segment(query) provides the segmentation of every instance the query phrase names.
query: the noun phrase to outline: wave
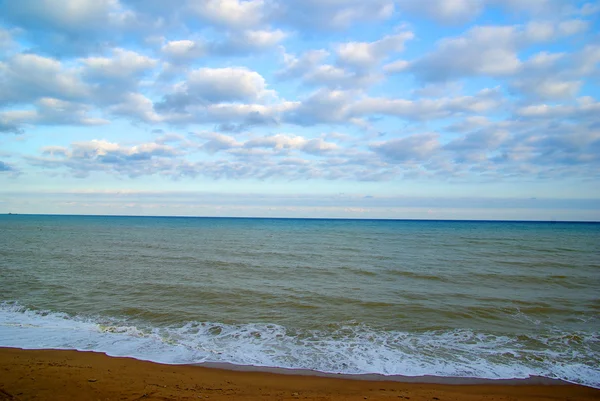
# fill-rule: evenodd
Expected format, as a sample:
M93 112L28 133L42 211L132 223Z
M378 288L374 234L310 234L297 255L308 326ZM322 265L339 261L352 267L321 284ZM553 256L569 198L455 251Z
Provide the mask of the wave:
M325 325L321 330L296 330L276 324L261 323L230 324L215 322L189 322L185 324L158 327L131 320L99 316L93 317L73 316L63 313L28 309L16 303L2 303L0 307L0 346L39 349L43 348L84 350L102 352L112 356L123 356L169 364L188 364L210 362L221 362L243 365L311 370L329 373L356 374L374 373L383 375L461 377L492 379L513 379L540 376L600 388L600 336L596 333L558 331L533 335L499 335L463 329L410 332L378 330L357 322Z

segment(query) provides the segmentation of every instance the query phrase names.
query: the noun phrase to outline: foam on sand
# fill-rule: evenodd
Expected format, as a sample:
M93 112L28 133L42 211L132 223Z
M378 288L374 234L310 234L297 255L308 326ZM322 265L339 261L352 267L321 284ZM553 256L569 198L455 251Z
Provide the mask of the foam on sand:
M0 346L30 349L71 349L103 352L111 356L122 356L168 364L193 364L211 362L294 369L304 369L327 373L455 377L463 378L514 379L540 376L600 388L600 339L597 334L573 333L558 333L542 336L503 336L466 330L432 331L413 333L394 331L378 331L361 324L334 325L327 330L295 331L277 324L228 324L209 322L189 322L180 326L156 327L115 318L70 316L62 313L29 310L17 304L0 304Z

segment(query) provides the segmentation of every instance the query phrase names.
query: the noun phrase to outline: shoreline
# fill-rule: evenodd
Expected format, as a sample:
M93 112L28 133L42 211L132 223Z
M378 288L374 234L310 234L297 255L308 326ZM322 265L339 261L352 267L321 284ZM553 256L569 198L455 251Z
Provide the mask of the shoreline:
M249 365L238 365L227 362L201 362L203 363L189 364L186 366L195 366L216 369L244 372L248 372L271 373L280 375L284 375L335 378L346 380L355 380L424 384L467 385L526 385L579 385L585 387L594 388L592 387L570 382L563 380L550 378L539 376L532 376L525 378L514 378L500 379L469 377L454 377L427 375L420 376L388 375L373 373L352 374L323 372L309 369L293 368L273 367Z
M113 355L103 351L67 348L31 348L7 346L0 346L0 350L7 349L30 351L71 351L81 353L90 353L103 355L109 358L121 358L167 366L194 366L204 368L240 372L246 372L267 373L281 375L334 378L348 380L426 384L465 385L558 385L574 385L592 388L594 387L583 384L571 382L562 379L550 378L542 376L531 376L523 378L493 378L425 375L417 376L409 376L396 374L392 375L387 375L379 373L343 373L327 372L304 368L291 368L270 366L237 364L230 362L217 362L181 363L165 363L131 356Z
M227 364L169 365L122 357L111 357L106 354L88 351L58 350L27 350L15 348L0 348L0 400L60 399L65 400L110 399L143 400L160 399L189 400L193 399L230 400L242 399L283 400L289 399L322 400L408 399L413 400L476 400L485 398L492 400L546 400L557 399L586 400L600 399L600 389L548 379L538 382L537 378L508 380L483 379L460 383L437 383L437 377L406 378L411 381L401 381L381 375L357 375L325 374L309 371L247 367Z

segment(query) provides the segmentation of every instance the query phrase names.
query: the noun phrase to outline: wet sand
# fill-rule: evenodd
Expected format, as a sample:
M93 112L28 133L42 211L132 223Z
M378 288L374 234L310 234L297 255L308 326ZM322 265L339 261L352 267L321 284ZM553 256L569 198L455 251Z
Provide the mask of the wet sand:
M100 353L50 350L24 350L9 348L0 348L0 400L245 400L409 400L413 401L430 400L450 401L455 400L571 400L600 400L600 390L569 384L532 384L528 382L515 383L455 384L409 383L385 380L357 380L345 377L325 377L302 374L283 374L268 372L233 370L210 367L183 365L165 365L125 358L110 357Z

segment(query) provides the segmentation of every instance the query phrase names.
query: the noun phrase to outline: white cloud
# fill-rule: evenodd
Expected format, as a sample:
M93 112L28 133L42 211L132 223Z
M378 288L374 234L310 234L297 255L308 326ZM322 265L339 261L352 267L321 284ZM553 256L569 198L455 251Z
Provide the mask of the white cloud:
M207 51L212 55L218 56L249 55L269 50L288 36L284 31L278 29L276 30L260 29L262 30L253 30L233 31L226 34L223 40L214 40L207 43Z
M216 56L221 57L251 55L269 50L282 41L289 35L285 32L278 29L274 30L264 29L246 29L248 30L230 31L226 33L220 38L214 38L210 40L197 39L193 40L188 39L169 41L161 47L161 51L167 58L170 62L178 65L190 63L202 57L208 58Z
M526 1L514 0L485 0L491 5L495 5L500 6L513 13L520 14L524 14L530 17L532 16L538 18L563 18L568 15L585 13L586 6L583 4L581 9L578 9L576 4L573 2L561 0L530 0Z
M580 15L585 16L598 12L598 7L591 3L584 4L579 8L572 2L561 0L530 0L526 1L516 0L430 0L424 1L398 0L400 10L411 15L426 17L445 24L461 24L472 20L481 15L487 7L500 7L513 14L525 14L530 17L534 16L540 18L563 18L570 15Z
M405 71L410 67L410 63L408 61L404 60L398 60L391 63L389 63L383 66L383 69L385 73L392 74L401 73Z
M224 120L231 119L236 121L240 119L250 118L254 117L259 118L263 117L269 119L273 118L272 116L285 111L295 106L296 103L292 102L283 102L270 105L252 104L238 104L226 103L209 105L206 109L207 113L212 117L216 117L219 121Z
M511 136L507 130L503 129L496 129L486 130L484 129L471 132L460 138L454 140L445 145L446 150L447 149L458 151L485 150L494 150L509 140Z
M293 107L287 110L284 116L284 121L295 124L307 126L319 124L352 124L366 128L370 128L362 118L368 117L383 116L397 117L410 121L421 121L445 118L464 113L482 113L500 107L504 101L501 92L497 87L493 89L484 89L472 96L461 96L431 99L376 98L362 95L360 91L352 90L328 90L322 89L314 92Z
M558 100L575 98L581 88L582 82L580 81L568 81L550 78L529 78L515 81L511 84L511 88L539 100Z
M68 148L53 146L42 148L43 157L32 158L30 163L50 168L66 168L72 171L75 176L80 178L87 177L91 172L100 171L133 177L152 174L162 171L167 171L172 167L167 160L179 155L180 151L170 146L151 142L130 146L126 146L110 141L94 139L90 141L74 142Z
M304 53L300 57L290 54L284 53L284 68L278 71L276 74L280 79L297 78L303 76L308 73L315 70L318 66L330 54L326 50L320 49L318 50L310 50Z
M118 116L122 116L130 118L135 121L140 121L148 123L156 123L161 122L165 119L155 112L153 102L143 94L130 92L125 94L121 102L114 105L109 108L110 112Z
M372 42L349 42L338 45L336 50L337 58L337 62L342 65L360 69L366 69L371 68L377 65L394 53L401 52L404 48L405 41L412 39L415 35L411 32L403 32L398 34L386 36L378 41Z
M151 69L157 65L157 60L151 58L133 51L117 48L112 50L112 57L90 57L80 60L84 65L84 70L83 75L91 79L103 79L123 81L138 76Z
M434 19L439 22L453 24L462 23L472 19L481 13L485 6L485 2L480 0L431 0L425 1L403 0L398 0L399 6L402 11L420 16L425 16Z
M383 77L378 74L366 72L353 72L331 65L325 64L317 67L313 70L309 72L302 77L304 83L308 85L325 86L334 89L341 89L362 88L367 87L381 80Z
M251 139L243 145L247 148L262 147L278 149L288 149L301 148L307 141L306 139L300 136L289 135L281 134L270 136Z
M521 34L523 39L533 42L543 42L552 39L555 33L555 25L550 22L532 21L526 25L524 30ZM515 37L516 40L516 34Z
M372 144L371 148L376 152L391 162L396 163L400 163L420 161L426 161L435 154L440 148L439 135L435 133L428 133L413 135L403 138Z
M337 82L347 80L353 78L352 74L345 70L331 65L326 64L319 66L309 73L304 77L306 81L319 84L323 84L328 82L335 81Z
M3 51L7 51L15 45L13 41L12 36L8 30L2 29L0 26L0 50Z
M90 116L91 107L86 105L69 102L53 98L42 98L35 102L36 110L18 110L0 111L0 119L7 123L19 126L24 124L39 125L101 125L108 124L110 121L100 118Z
M186 80L174 85L170 93L165 96L163 100L156 105L157 109L162 112L184 112L189 106L196 105L206 106L212 103L239 102L261 102L275 97L275 91L266 89L266 83L263 77L256 72L242 67L229 67L225 68L202 68L190 71L187 75Z
M542 70L546 70L550 68L554 67L557 62L564 58L565 54L563 53L551 53L544 51L533 55L524 63L524 67L529 69Z
M230 132L240 132L258 126L275 126L280 123L281 115L297 107L298 103L285 101L270 104L242 103L219 103L209 104L205 102L195 103L185 103L185 108L181 102L178 108L173 105L168 105L172 108L166 108L164 104L158 103L156 113L152 107L152 103L147 99L148 103L142 103L145 107L138 112L148 122L162 122L180 125L193 124L203 124L214 123L219 124L218 130ZM132 118L137 117L133 113Z
M110 22L112 14L120 9L118 0L21 0L17 2L5 1L3 12L5 18L30 28L37 29L47 29L62 30L73 32L104 28Z
M348 121L350 108L349 107L355 95L355 91L329 90L321 89L311 94L286 113L285 120L292 123L306 126L323 123L344 123Z
M422 85L416 89L412 91L413 96L417 98L425 97L426 98L430 98L451 97L460 96L464 91L464 83L456 81L447 81L445 82L432 82Z
M587 31L589 27L589 22L584 20L572 19L573 20L564 21L559 23L557 29L559 36L570 36L578 34Z
M451 132L466 132L481 128L486 126L491 123L487 117L483 116L468 116L463 119L445 128Z
M475 27L465 35L461 37L442 40L435 51L412 63L409 69L421 79L427 81L441 81L459 78L471 75L509 75L518 71L520 64L516 51L515 34L515 27Z
M271 13L271 20L277 22L286 24L303 29L334 30L344 29L358 22L371 22L385 20L391 17L394 12L394 0L371 0L367 2L360 0L286 0L277 2L275 8Z
M523 64L519 57L519 51L533 44L547 41L577 33L584 24L579 24L572 21L567 22L566 28L560 24L533 21L524 26L477 26L468 31L465 35L441 40L434 51L411 63L407 68L423 81L442 81L474 76L508 77L521 71Z
M161 51L171 62L180 63L190 62L205 55L206 53L206 46L204 42L196 40L175 40L168 42L162 46Z
M312 139L308 139L301 136L281 134L274 135L251 139L244 143L242 147L249 148L272 148L277 150L286 149L298 149L311 154L319 154L337 149L337 145L333 143L324 141L320 138Z
M352 105L350 113L356 116L361 116L377 114L389 115L411 120L423 120L441 118L445 118L458 113L481 113L496 108L501 104L502 100L501 94L495 89L487 89L481 91L474 96L466 96L446 98L411 100L407 99L373 98L363 98Z
M320 138L316 138L307 141L302 148L304 152L312 154L320 154L329 152L338 149L338 145L334 143L327 142Z
M310 139L299 135L283 134L279 134L256 137L243 141L239 141L232 136L211 132L196 133L194 137L207 140L199 147L202 149L211 153L234 150L232 154L246 157L254 155L264 156L274 154L270 152L256 151L256 149L269 149L276 152L299 150L309 154L320 155L338 149L338 145L334 143L325 141L321 138L316 138ZM300 164L305 164L308 162L304 161Z
M600 51L594 52L593 46L587 46L579 51L571 53L551 53L543 51L535 54L523 63L521 69L508 84L509 89L515 94L523 97L528 101L548 101L567 100L575 98L579 93L584 84L586 75L593 74L596 68L595 64L600 61Z
M382 77L378 74L367 71L354 71L343 68L339 66L323 63L324 59L331 55L326 50L310 50L298 57L290 54L284 53L284 61L285 67L276 72L276 76L280 79L300 79L303 84L310 86L325 86L332 89L345 89L367 87L379 81Z
M76 69L65 67L60 61L33 54L17 54L5 62L0 62L0 103L17 103L30 102L42 97L49 97L70 100L85 98L90 95L90 89L80 78Z
M195 134L196 137L209 140L200 147L204 150L212 153L233 148L243 146L236 139L230 136L222 134L209 132L207 133L201 133Z
M119 39L123 31L136 32L138 20L134 14L123 8L119 0L26 0L20 1L0 0L0 9L2 9L2 19L16 28L25 28L20 34L40 53L60 58L68 58L75 55L79 56L101 52L113 42Z
M261 24L263 20L265 11L265 1L261 0L189 0L188 3L191 10L207 21L234 29L255 27Z
M258 48L266 48L271 47L277 44L287 37L287 34L283 31L278 29L276 30L269 30L264 29L260 30L248 30L243 32L242 35L244 39L242 43L245 43L253 47Z
M577 104L573 105L565 104L547 105L549 104L537 104L521 107L516 110L516 115L529 118L546 118L581 119L581 121L594 120L600 123L600 102L590 97L582 97L577 99Z
M600 45L590 44L585 46L582 50L574 55L573 60L573 69L575 74L582 75L588 75L595 74L596 76L600 76L600 70L599 66L600 62Z
M42 148L42 152L58 156L63 155L70 158L81 159L93 159L110 155L120 155L133 157L134 159L141 155L174 155L176 152L172 147L153 143L145 143L128 147L120 144L103 140L95 140L80 142L75 142L68 148L64 148L56 147Z
M203 68L189 72L186 84L188 93L193 96L197 96L210 102L239 101L254 101L262 99L270 94L266 89L266 83L263 77L259 73L243 68L234 67L232 68Z

